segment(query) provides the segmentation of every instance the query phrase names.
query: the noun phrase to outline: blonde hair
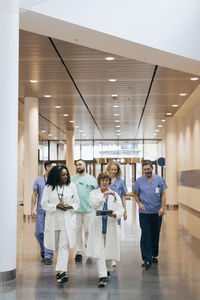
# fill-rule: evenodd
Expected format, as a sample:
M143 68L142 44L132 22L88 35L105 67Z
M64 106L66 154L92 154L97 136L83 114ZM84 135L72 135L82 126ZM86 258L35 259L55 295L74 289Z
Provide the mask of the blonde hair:
M122 176L121 167L120 169L120 164L116 161L112 161L110 162L109 162L107 166L106 171L107 172L110 174L110 170L113 165L117 167L117 170L116 177L121 177Z

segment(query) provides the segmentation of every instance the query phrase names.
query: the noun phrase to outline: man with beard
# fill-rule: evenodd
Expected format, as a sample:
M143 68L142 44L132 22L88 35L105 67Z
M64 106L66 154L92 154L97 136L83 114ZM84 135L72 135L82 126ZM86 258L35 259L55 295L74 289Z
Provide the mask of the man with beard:
M140 241L141 253L143 261L142 267L148 270L151 266L152 263L159 263L157 258L159 250L159 239L162 220L162 216L164 215L165 201L165 191L167 187L164 180L161 176L152 174L153 166L150 162L143 164L144 176L139 177L136 181L133 187L134 195L139 208L139 217L141 232L141 239Z
M87 245L88 229L90 219L92 210L89 204L89 193L97 187L97 183L96 179L92 176L86 173L86 166L85 162L81 159L80 159L75 162L76 167L76 172L78 173L71 178L72 181L76 186L78 193L80 201L80 206L76 213L76 252L75 261L77 262L81 262L83 253L84 253L85 247ZM84 230L84 235L85 239L83 242L83 235L82 231Z

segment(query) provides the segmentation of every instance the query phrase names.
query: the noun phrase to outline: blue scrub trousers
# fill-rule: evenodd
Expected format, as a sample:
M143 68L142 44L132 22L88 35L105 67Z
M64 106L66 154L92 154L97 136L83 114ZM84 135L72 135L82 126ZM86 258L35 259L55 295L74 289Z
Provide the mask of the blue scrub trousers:
M157 257L159 252L159 240L160 232L162 221L162 216L158 216L158 213L154 214L149 214L139 213L139 217L141 232L141 238L140 243L142 258L144 262L152 262L152 257Z
M44 235L45 217L45 212L39 212L38 214L37 212L36 220L35 235L37 240L38 240L40 247L40 251L44 253L44 258L51 259L53 258L53 251L45 248L44 245Z

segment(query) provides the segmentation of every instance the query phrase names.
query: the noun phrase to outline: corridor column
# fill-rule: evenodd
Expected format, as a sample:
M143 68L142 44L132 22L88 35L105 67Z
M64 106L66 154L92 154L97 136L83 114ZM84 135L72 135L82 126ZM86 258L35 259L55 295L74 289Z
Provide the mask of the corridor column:
M38 98L31 97L27 97L24 101L24 215L30 215L31 211L31 198L33 185L35 180L38 176Z
M71 130L67 130L66 143L66 165L69 171L71 177L72 176L74 175L74 129L69 129Z
M0 155L1 161L0 184L1 193L0 208L0 282L11 280L16 278L16 245L17 213L17 172L18 126L18 54L19 56L18 47L19 22L18 1L14 0L7 0L5 1L1 1L0 16L0 37L1 41L0 54L1 65L0 80L1 101L0 116L0 134L1 138Z
M178 189L177 172L177 136L176 132L177 128L177 121L175 118L171 118L166 122L165 137L165 144L166 166L166 182L168 186L168 188L166 192L166 203L169 207L176 206L178 203L178 192L177 194Z

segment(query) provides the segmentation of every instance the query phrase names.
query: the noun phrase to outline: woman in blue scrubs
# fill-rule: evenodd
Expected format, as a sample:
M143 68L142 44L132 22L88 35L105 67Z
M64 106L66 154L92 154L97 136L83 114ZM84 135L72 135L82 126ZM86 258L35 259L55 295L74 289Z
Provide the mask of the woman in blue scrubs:
M111 161L108 165L106 170L109 174L111 178L111 183L109 186L110 189L118 193L121 198L123 207L124 209L124 213L123 215L125 221L127 219L126 202L125 195L128 191L128 190L125 183L123 179L120 178L122 173L120 168L120 164L116 161Z
M125 183L123 179L120 178L122 174L121 170L120 165L117 161L111 161L108 165L106 170L109 175L110 175L111 179L111 183L109 186L110 189L118 193L119 196L121 197L122 203L124 210L123 217L125 221L127 218L126 203L125 194L126 194L128 190ZM114 267L116 266L116 262L114 259L112 265ZM119 227L120 229L121 221L121 220L118 220ZM119 231L120 233L120 230Z

